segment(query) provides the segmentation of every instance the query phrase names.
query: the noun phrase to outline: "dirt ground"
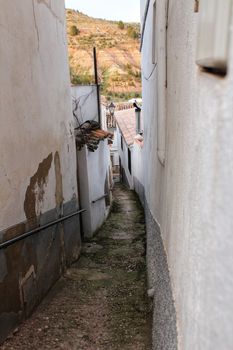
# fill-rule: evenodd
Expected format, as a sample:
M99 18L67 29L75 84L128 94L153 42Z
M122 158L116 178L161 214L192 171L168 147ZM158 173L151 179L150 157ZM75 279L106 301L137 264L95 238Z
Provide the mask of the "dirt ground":
M2 350L56 349L75 350L151 350L151 313L146 291L145 240L144 218L142 209L134 193L119 185L115 190L115 199L112 211L106 222L93 239L83 244L82 254L80 258L65 274L52 289L31 317L14 332L0 348Z

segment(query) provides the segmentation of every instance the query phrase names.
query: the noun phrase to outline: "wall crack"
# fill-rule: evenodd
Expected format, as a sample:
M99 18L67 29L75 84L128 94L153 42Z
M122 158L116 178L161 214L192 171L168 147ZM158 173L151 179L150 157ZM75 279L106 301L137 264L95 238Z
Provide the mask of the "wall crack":
M39 29L37 23L35 9L35 4L34 0L32 2L33 9L33 13L35 28L37 36L38 46L37 48L39 52L40 44Z
M57 15L53 10L51 6L51 1L49 5L46 1L47 0L36 0L39 5L41 4L45 6L49 11L54 18L61 24L64 25L64 23Z

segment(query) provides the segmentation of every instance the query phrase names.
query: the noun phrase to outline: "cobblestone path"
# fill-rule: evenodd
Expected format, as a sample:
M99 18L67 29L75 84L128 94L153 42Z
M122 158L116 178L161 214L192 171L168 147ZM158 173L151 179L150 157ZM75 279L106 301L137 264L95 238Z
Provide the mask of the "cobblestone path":
M82 254L80 258L65 274L53 288L31 317L14 332L0 348L2 350L16 349L25 350L31 349L36 350L54 349L77 350L151 350L151 313L146 291L145 240L145 232L143 211L135 194L118 184L114 192L115 199L112 211L108 219L94 238L83 244Z

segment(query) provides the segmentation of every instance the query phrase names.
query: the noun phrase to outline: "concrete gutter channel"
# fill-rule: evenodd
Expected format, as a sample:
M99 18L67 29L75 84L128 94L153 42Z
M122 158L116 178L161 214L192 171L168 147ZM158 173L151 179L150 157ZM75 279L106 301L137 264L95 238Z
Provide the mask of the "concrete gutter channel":
M145 233L144 212L135 193L118 184L114 190L115 198L110 215L102 227L93 238L83 244L82 253L78 261L72 265L55 285L30 318L15 331L0 348L1 350L58 349L73 350L77 349L82 350L151 350L152 306L147 294L145 246Z

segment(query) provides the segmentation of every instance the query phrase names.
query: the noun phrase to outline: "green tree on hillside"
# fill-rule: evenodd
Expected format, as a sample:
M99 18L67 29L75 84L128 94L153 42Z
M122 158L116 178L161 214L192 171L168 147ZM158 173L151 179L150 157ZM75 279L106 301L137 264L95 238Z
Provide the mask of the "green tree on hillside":
M74 73L74 69L70 67L70 79L72 84L75 85L89 85L93 83L93 76L87 71L83 71L79 69L75 72Z
M134 39L138 39L139 37L139 33L133 26L129 26L127 29L127 34L130 38Z
M123 21L120 20L118 23L118 28L122 30L126 27L125 26L123 22Z
M80 32L80 30L74 25L73 24L70 28L70 34L71 36L75 36L79 34Z

